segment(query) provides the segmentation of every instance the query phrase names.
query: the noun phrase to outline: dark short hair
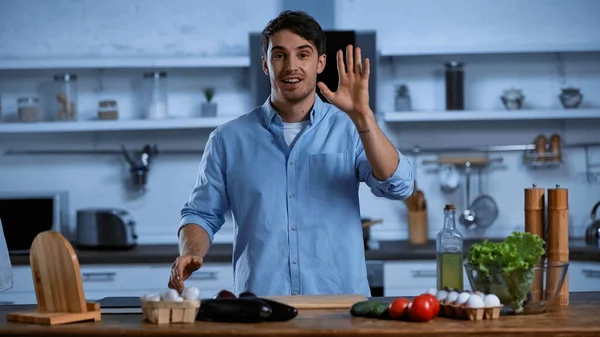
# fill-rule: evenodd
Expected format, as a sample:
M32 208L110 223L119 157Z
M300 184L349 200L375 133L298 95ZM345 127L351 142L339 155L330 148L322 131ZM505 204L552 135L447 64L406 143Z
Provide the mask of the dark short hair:
M287 10L282 12L274 19L270 21L262 31L262 40L261 44L262 50L262 56L267 57L269 41L272 36L279 31L287 29L307 40L313 43L316 47L319 55L326 54L326 38L321 26L314 18L305 12L301 11L295 11Z

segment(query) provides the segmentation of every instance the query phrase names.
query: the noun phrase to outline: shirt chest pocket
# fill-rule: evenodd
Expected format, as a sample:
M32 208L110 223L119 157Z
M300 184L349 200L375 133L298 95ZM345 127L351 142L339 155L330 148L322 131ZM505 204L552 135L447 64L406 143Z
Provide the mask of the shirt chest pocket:
M352 192L356 187L357 182L353 162L347 153L322 153L309 156L309 170L310 196L321 199L327 200L337 196Z

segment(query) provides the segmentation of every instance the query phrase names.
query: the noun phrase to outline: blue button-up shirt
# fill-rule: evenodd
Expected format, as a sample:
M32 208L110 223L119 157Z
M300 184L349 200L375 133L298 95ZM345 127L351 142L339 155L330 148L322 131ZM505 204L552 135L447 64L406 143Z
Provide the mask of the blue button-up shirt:
M409 161L400 154L399 164L393 176L383 182L374 177L355 126L345 113L323 101L315 94L316 101L310 114L309 122L290 148L284 140L282 120L270 103L270 98L261 106L216 128L209 137L200 163L198 177L189 200L183 207L181 226L191 223L200 225L207 231L211 240L224 223L224 213L231 209L234 221L233 266L235 294L248 290L260 296L307 294L370 294L367 276L358 192L360 182L365 182L376 196L392 199L403 199L413 192L413 172Z

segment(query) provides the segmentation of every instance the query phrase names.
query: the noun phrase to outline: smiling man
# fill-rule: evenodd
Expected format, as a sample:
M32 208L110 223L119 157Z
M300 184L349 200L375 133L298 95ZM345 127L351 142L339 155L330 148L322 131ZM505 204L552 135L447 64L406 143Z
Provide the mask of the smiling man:
M359 183L364 181L376 196L399 200L409 196L413 190L413 175L411 165L389 141L379 127L369 106L368 87L370 64L368 59L362 60L360 49L350 46L336 54L340 82L336 92L332 92L322 83L316 83L317 76L326 65L325 36L319 24L304 12L284 11L263 29L262 64L271 85L271 94L262 106L217 128L210 136L200 163L198 177L189 200L183 207L179 234L180 255L173 264L168 286L181 291L187 278L200 267L215 234L223 225L225 212L231 209L235 222L235 235L233 245L234 293L249 291L261 296L307 294L370 294L366 271L358 193ZM330 103L323 102L315 92L318 87Z

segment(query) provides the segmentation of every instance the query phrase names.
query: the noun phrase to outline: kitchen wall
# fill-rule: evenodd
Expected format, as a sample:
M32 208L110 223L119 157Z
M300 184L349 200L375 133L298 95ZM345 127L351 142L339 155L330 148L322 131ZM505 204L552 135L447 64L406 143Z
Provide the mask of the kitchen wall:
M206 1L176 0L166 2L157 0L103 1L68 0L15 2L0 1L0 58L117 57L205 55L210 56L246 56L248 51L248 32L258 31L283 8L294 6L290 1L266 0L257 1L215 0ZM401 47L456 44L457 48L479 45L484 41L491 46L506 43L543 46L554 41L577 44L600 44L598 33L600 26L588 17L600 9L597 1L519 1L485 2L466 0L449 4L443 0L415 1L336 0L327 2L334 10L319 13L329 26L340 29L376 29L382 50ZM0 191L27 190L69 190L71 211L86 207L119 207L129 210L138 221L141 243L175 242L180 208L188 197L195 180L200 154L157 156L152 164L147 193L134 196L123 187L126 167L120 156L0 156ZM466 108L472 110L502 109L499 97L504 89L515 86L525 91L527 108L559 108L557 96L563 83L580 87L585 95L582 107L600 107L600 53L573 53L561 55L560 63L554 53L455 56L466 63ZM600 198L600 187L585 180L584 151L570 148L564 155L564 165L554 170L531 170L521 163L521 153L498 153L491 156L503 158L503 163L485 171L482 176L482 189L497 200L500 211L498 219L488 231L476 235L502 237L523 223L523 189L533 184L550 188L557 184L570 189L573 234L580 235L589 218L590 207ZM396 123L381 126L399 148L529 144L540 134L559 133L566 143L600 142L600 121L561 122L540 120L521 122ZM200 69L168 69L169 110L174 117L198 116L204 86L215 86L220 115L240 115L251 109L247 68L204 68ZM204 130L164 131L36 135L0 135L0 152L10 149L117 149L120 144L137 150L147 143L158 145L159 149L202 149L209 131ZM448 57L432 56L386 57L379 61L379 113L393 110L394 86L403 82L409 86L414 110L437 110L445 108L441 66ZM135 89L142 70L78 70L81 119L94 118L98 100L105 98L118 99L121 119L140 118ZM442 205L452 201L460 211L465 207L462 189L448 195L440 193L434 166L422 164L421 160L436 158L430 155L416 157L404 152L414 165L419 188L423 189L428 200L429 232L432 238L442 225ZM361 189L361 211L365 217L384 218L384 223L373 228L375 238L386 240L406 238L406 213L403 203L375 198L364 185ZM5 117L14 118L17 97L37 93L61 70L0 71L0 94ZM229 220L216 240L227 241L233 236ZM600 149L591 149L592 159L600 163ZM316 12L317 2L308 1L309 11ZM532 26L533 17L541 23ZM565 78L558 76L564 67Z

